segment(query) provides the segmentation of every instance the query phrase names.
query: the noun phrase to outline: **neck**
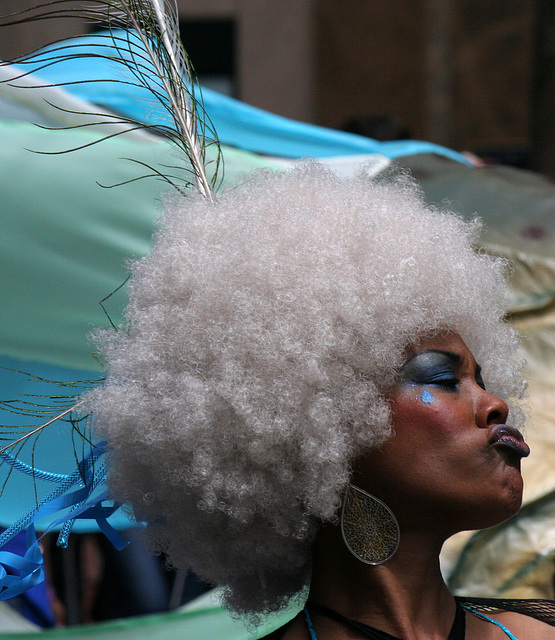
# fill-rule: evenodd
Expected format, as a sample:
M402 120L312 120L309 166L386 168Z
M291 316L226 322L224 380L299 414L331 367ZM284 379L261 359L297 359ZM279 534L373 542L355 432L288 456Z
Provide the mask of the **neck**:
M398 550L388 562L379 566L366 565L352 556L343 543L338 526L322 527L315 544L313 562L313 571L309 600L327 606L346 616L407 640L446 638L451 628L455 613L455 603L442 578L439 565L439 553L444 540L440 537L434 539L430 535L401 529L401 536ZM334 622L318 617L315 626L320 625L319 639L351 637Z

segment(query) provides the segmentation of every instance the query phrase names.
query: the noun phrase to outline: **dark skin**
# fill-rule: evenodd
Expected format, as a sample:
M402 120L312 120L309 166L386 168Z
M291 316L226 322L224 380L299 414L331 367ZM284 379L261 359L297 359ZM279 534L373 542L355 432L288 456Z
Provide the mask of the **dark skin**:
M323 526L318 535L313 548L313 572L309 598L351 618L406 640L447 640L455 615L455 602L443 580L439 564L439 554L446 539L458 531L488 527L503 521L518 511L522 498L521 454L514 447L491 443L494 428L506 422L508 414L507 404L484 389L479 368L469 350L457 333L423 339L418 346L407 352L407 362L389 396L395 433L382 447L359 458L354 466L352 482L385 502L397 516L401 532L399 548L391 560L380 566L369 566L355 559L345 547L338 526ZM522 640L555 639L555 630L547 624L513 612L491 614ZM360 633L321 615L314 614L313 621L318 640L360 640ZM466 613L466 640L506 640L507 636L497 626ZM283 640L311 640L302 612L283 635Z

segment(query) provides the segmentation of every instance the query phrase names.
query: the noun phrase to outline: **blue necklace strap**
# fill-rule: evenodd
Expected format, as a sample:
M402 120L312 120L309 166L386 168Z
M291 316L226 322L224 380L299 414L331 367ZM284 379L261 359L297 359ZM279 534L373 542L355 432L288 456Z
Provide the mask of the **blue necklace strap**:
M307 608L305 606L304 611L305 616L307 623L308 628L311 638L311 640L318 640L310 615Z
M467 611L471 613L475 616L491 623L495 625L501 629L507 636L511 640L518 640L515 635L501 623L495 619L491 618L480 612L479 612L464 604L460 605Z

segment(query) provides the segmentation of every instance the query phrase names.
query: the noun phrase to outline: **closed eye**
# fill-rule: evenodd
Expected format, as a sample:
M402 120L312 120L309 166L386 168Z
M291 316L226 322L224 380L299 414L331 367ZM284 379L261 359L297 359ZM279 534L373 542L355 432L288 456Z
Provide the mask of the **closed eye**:
M451 390L457 390L460 382L459 378L453 377L438 377L426 383L432 386L443 387Z

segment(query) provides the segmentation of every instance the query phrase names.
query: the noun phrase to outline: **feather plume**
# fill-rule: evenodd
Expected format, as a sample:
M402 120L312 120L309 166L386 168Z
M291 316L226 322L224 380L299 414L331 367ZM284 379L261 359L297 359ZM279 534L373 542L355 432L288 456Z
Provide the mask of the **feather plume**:
M108 33L103 35L95 34L96 38L107 39L106 45L100 45L92 52L81 43L71 41L51 46L38 57L36 51L17 59L17 65L34 64L33 73L41 70L61 62L77 58L94 56L109 60L117 65L124 65L131 74L131 79L106 78L114 82L122 82L148 90L152 98L167 113L167 123L154 125L139 123L123 116L103 113L95 113L103 124L121 125L104 138L120 135L129 129L145 128L172 141L188 159L190 166L180 168L193 174L194 180L180 180L188 185L194 184L202 195L210 199L218 184L220 163L219 145L215 131L204 111L201 91L192 65L180 40L176 0L89 0L86 5L76 10L73 0L55 0L3 17L2 25L10 25L57 18L79 18L98 25L108 25ZM209 176L207 171L206 150L210 144L216 144L218 152ZM161 177L178 189L183 190L173 176L163 175L150 167L154 175ZM9 80L12 85L31 72L25 72ZM89 121L79 126L86 127L93 126L98 123ZM72 84L70 79L52 86Z

